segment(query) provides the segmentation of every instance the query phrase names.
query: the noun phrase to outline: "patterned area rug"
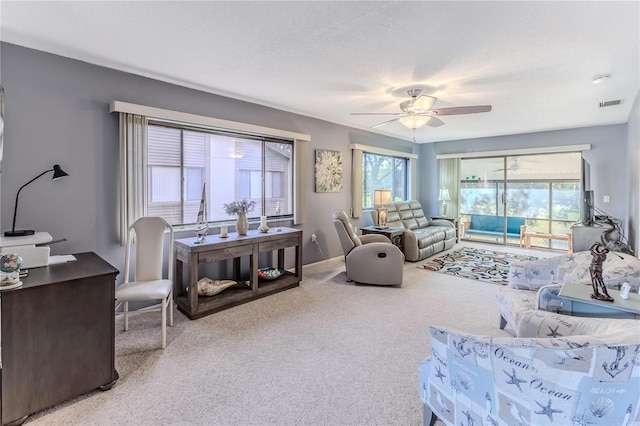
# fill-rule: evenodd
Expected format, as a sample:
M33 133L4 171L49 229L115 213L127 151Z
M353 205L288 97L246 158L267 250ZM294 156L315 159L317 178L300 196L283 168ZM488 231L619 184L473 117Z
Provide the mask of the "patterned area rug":
M523 255L491 250L464 247L436 258L431 259L422 264L421 267L427 270L488 282L501 285L508 285L508 279L509 263L517 261L527 261L538 260L538 257L534 256Z

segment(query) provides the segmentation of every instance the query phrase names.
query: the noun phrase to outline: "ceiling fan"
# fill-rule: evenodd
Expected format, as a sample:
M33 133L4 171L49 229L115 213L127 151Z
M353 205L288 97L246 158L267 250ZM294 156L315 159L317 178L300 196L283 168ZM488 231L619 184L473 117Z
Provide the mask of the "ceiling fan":
M511 157L511 164L507 166L506 170L509 171L514 171L514 172L519 170L520 166L518 162L518 158L516 157ZM497 168L499 169L494 169L493 172L505 171L505 168Z
M468 114L488 112L492 109L491 105L483 105L441 108L431 109L438 98L426 95L421 95L421 89L411 89L407 92L411 99L400 103L399 105L402 112L376 113L351 113L351 115L386 115L401 116L370 127L375 128L393 122L398 121L407 128L415 130L427 125L431 127L438 127L446 124L436 116Z

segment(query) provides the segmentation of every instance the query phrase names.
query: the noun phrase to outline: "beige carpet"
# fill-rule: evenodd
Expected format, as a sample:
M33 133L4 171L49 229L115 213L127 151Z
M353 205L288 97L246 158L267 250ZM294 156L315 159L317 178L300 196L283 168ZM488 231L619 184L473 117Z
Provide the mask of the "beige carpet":
M109 392L96 391L31 416L26 423L31 425L406 425L421 425L422 409L418 391L418 363L429 355L428 325L435 324L479 334L510 335L498 329L499 317L495 301L496 285L439 274L426 273L407 261L402 288L359 285L346 282L342 257L304 267L303 281L300 287L242 305L193 321L177 313L175 326L168 329L168 347L160 351L159 312L132 318L129 332L121 332L122 320L116 319L116 366L121 378Z

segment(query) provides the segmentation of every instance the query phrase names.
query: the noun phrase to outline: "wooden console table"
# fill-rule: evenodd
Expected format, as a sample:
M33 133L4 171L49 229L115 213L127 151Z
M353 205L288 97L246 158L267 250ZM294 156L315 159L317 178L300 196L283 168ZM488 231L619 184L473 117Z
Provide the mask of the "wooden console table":
M196 319L231 307L298 286L302 278L302 230L283 228L279 232L272 228L268 233L261 233L257 230L249 230L247 236L240 236L236 233L229 233L228 238L222 238L218 235L209 235L203 244L196 244L196 237L175 240L176 263L174 285L174 296L178 309L191 319ZM198 296L197 288L199 264L218 262L233 258L233 279L239 283L214 296ZM267 281L258 279L258 253L278 251L277 265L263 265L285 269L285 249L289 247L295 247L295 267L293 272L286 271L280 278ZM243 256L249 258L249 274L243 278L240 261ZM183 283L184 263L188 263L188 283Z
M115 349L115 279L119 271L94 253L74 254L76 261L29 269L28 276L22 278L23 285L19 288L3 290L0 294L1 336L1 410L1 425L16 425L24 422L28 415L96 389L106 390L111 388L119 377L114 365Z

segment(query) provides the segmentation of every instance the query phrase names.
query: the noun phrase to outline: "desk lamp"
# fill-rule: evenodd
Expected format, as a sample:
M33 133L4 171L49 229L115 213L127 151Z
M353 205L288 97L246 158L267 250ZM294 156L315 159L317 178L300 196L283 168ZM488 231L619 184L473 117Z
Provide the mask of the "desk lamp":
M43 172L28 182L21 186L16 195L13 218L12 227L12 231L6 231L4 234L5 237L13 237L33 235L36 232L33 230L15 230L16 217L19 197L20 193L22 189L36 180L47 173L53 171L53 176L52 180L56 180L69 175L61 169L59 165L54 165L52 169Z
M385 204L391 204L391 190L379 189L381 190L374 190L374 204L379 206L379 218L378 222L380 228L386 228L387 213L384 207Z

